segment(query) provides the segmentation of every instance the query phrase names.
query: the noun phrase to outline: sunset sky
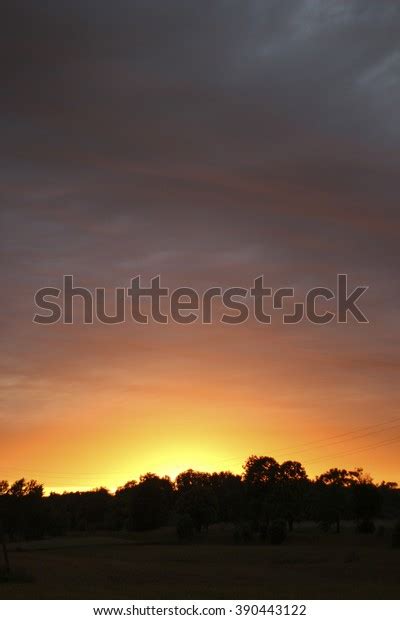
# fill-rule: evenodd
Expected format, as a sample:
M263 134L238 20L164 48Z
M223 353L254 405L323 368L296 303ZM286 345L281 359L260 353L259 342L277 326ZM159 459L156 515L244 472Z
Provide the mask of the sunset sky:
M293 0L219 0L212 2L161 0L59 0L49 3L7 0L1 36L1 259L2 299L1 324L0 479L36 478L51 490L118 486L148 471L174 476L185 468L240 471L250 453L302 461L310 477L332 466L361 466L377 480L400 480L399 195L400 135L400 5L394 2ZM337 273L348 273L351 285L369 285L361 304L370 324L283 325L279 313L269 327L251 319L242 325L193 325L84 324L42 326L33 324L35 291L44 286L61 286L63 274L73 274L77 285L89 287L125 287L139 273L145 283L158 274L169 287L249 286L260 273L271 288L294 286L299 299L311 286L335 286Z

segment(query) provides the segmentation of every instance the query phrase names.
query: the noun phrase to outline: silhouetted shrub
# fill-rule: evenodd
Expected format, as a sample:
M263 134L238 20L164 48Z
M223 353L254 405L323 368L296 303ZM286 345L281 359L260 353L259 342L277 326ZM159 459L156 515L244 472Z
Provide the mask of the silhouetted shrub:
M324 507L319 509L317 520L322 531L322 532L327 533L331 531L333 524L337 523L337 515L336 511L329 507Z
M265 542L267 540L268 536L268 524L266 523L262 523L259 528L259 538L261 542Z
M177 535L179 539L183 541L187 541L192 539L194 535L194 523L191 517L187 514L182 514L179 518L177 522L176 529Z
M320 521L319 525L322 531L322 532L327 533L331 530L332 523L330 521L326 520L321 520L323 521Z
M286 521L278 519L272 522L268 530L268 538L270 543L275 545L283 543L287 537Z
M400 548L400 521L398 521L395 526L394 529L392 537L392 546L396 548Z
M15 569L8 571L4 568L0 566L0 583L29 583L33 581L33 577L24 569Z
M234 539L236 543L240 543L244 544L252 542L253 538L253 533L251 528L248 523L240 523L236 524L234 532Z
M358 533L365 534L373 534L375 531L375 526L374 522L370 519L364 519L358 523L357 528Z

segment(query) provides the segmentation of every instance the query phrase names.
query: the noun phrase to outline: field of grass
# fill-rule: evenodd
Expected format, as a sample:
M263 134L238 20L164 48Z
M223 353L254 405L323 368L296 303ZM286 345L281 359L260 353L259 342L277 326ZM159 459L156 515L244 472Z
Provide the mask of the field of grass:
M355 534L351 526L341 534L324 534L313 528L303 527L292 534L286 543L280 546L262 545L233 545L230 532L218 527L210 533L207 540L196 544L177 544L172 531L166 528L157 532L129 536L91 535L66 537L11 546L10 561L15 570L25 570L32 580L22 583L0 583L0 599L60 599L64 598L91 599L262 599L314 599L339 598L396 599L400 597L400 550L391 548L389 530L383 536Z

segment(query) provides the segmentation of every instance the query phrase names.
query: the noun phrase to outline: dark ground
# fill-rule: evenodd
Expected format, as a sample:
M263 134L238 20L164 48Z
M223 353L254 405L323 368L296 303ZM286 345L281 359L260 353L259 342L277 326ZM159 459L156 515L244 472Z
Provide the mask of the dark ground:
M298 528L283 545L233 545L230 527L215 527L209 532L208 540L194 544L177 544L173 530L167 528L154 532L122 536L98 535L75 536L11 545L10 561L17 573L21 568L32 581L23 583L0 583L0 599L60 599L64 598L91 599L340 599L346 598L373 599L400 599L400 549L391 548L390 526L386 526L384 535L363 535L354 533L354 526L349 524L339 536L333 533L324 534L306 524Z

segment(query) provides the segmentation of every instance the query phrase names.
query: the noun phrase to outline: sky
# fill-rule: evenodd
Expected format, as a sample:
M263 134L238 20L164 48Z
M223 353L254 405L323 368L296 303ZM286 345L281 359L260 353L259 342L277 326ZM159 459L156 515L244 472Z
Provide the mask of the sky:
M400 154L400 5L396 2L293 0L208 1L180 0L58 0L52 3L6 0L0 43L2 90L0 105L1 276L0 479L35 478L55 490L108 486L110 490L149 471L174 476L185 468L240 471L250 453L302 461L311 477L331 467L362 467L377 480L400 480L399 335L399 220L398 193ZM61 286L63 274L73 274L75 282L90 289L124 287L139 273L145 283L158 274L167 286L190 286L202 291L211 286L249 286L258 274L273 288L294 286L299 296L313 286L334 286L338 273L347 273L351 284L370 286L361 303L370 323L281 325L280 318L267 327L251 319L244 324L138 325L129 320L121 325L33 325L35 291L44 286Z

